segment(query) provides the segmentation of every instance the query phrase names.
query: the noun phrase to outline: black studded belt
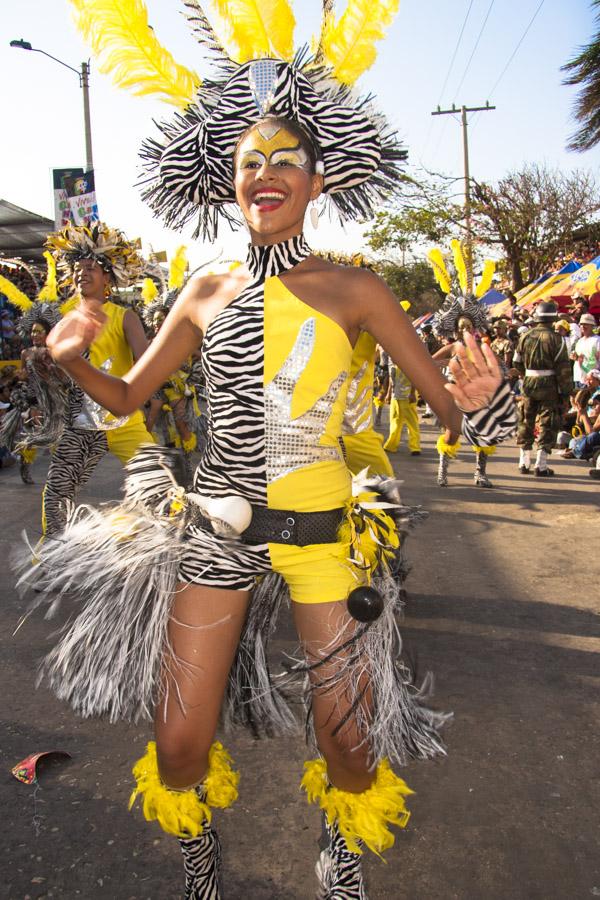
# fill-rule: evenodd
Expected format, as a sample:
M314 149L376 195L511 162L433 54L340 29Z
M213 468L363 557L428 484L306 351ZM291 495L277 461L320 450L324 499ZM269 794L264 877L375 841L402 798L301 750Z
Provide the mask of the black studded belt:
M300 513L295 511L270 509L252 505L253 516L250 525L239 537L244 543L253 544L276 543L303 547L308 545L334 543L338 540L338 531L347 511L343 508L317 512ZM194 524L206 530L212 531L211 521L195 510L192 519Z

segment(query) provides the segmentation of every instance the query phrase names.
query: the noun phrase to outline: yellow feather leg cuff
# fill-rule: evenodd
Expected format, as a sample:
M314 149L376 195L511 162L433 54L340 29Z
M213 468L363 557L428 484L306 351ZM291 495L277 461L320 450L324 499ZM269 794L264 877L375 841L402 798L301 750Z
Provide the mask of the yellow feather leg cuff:
M448 455L451 459L455 459L460 448L460 439L453 444L448 444L445 440L443 435L439 436L436 446L438 453Z
M472 445L472 450L476 453L482 453L486 456L490 456L494 454L497 448L495 445L485 446Z
M161 781L158 768L155 742L148 742L146 754L134 765L133 772L137 784L130 797L129 810L133 806L138 795L143 797L143 812L147 821L156 820L165 832L184 838L197 837L206 822L210 822L212 817L211 807L225 808L233 803L237 797L238 774L232 770L230 756L219 742L215 742L209 752L209 770L204 782L205 800L201 800L196 790L175 791L168 788Z
M404 828L409 820L410 814L405 805L405 797L414 793L392 770L388 761L384 759L377 767L375 781L366 791L357 794L341 790L331 786L328 780L325 760L317 759L304 764L305 771L301 784L305 791L309 802L318 804L325 814L330 825L336 822L349 850L355 853L362 853L359 840L378 855L392 846L395 838L388 825Z
M33 463L36 458L37 454L35 446L30 448L23 448L19 450L19 452L24 462L28 464Z
M192 433L189 439L183 441L183 448L184 452L188 453L192 451L196 448L197 444L197 440L196 435Z

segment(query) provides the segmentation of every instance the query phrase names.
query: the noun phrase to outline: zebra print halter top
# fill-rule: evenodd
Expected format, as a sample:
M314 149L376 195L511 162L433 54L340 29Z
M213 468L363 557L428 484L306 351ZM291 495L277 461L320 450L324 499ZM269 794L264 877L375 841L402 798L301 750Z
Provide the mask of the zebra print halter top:
M216 316L207 329L202 346L202 362L207 389L210 429L206 450L196 472L194 484L197 491L217 497L235 494L259 505L267 506L267 484L265 446L264 351L264 285L266 280L294 267L312 253L302 234L270 246L250 246L246 262L253 279L240 294Z

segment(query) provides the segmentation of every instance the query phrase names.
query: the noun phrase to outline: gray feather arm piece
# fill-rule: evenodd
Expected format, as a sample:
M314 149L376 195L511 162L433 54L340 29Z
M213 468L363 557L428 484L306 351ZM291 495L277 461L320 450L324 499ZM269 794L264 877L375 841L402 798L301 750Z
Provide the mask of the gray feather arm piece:
M59 441L69 417L69 394L72 383L66 374L55 365L45 348L35 349L27 363L28 381L31 391L35 396L41 416L41 424L29 426L24 433L19 448L51 446Z
M19 408L15 407L8 411L4 417L0 431L0 446L12 453L15 447L18 438L22 431L23 427L22 411Z

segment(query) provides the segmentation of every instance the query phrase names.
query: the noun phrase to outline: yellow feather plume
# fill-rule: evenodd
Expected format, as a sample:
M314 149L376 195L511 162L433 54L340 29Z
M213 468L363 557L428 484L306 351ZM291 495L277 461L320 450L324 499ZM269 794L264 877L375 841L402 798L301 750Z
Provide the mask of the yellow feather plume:
M187 264L186 247L182 244L176 251L170 262L168 282L169 289L179 289L183 286Z
M104 73L110 73L115 83L120 87L132 90L135 95L156 95L166 102L184 110L192 101L202 81L196 73L177 63L170 52L162 46L149 26L147 9L142 0L71 0L76 24L97 59L99 70Z
M24 312L31 308L33 302L30 298L8 279L1 275L0 276L0 293L3 293L7 298L10 303L16 306Z
M264 57L274 57L289 61L294 57L294 44L293 44L295 20L290 4L287 0L211 0L210 5L216 14L213 27L224 47L234 61L241 64L253 59Z
M435 248L426 253L432 267L435 278L443 293L448 294L451 289L451 279L446 267L443 255L439 248Z
M466 260L460 240L455 239L451 241L451 247L453 255L454 263L462 292L466 294L470 292L470 287Z
M376 58L375 42L383 38L385 33L385 28L391 24L398 10L400 0L349 0L346 10L336 23L334 15L327 15L324 22L320 45L324 62L332 68L334 77L344 84L351 85L373 64Z
M45 283L38 295L38 301L55 302L58 298L56 267L56 263L53 256L49 251L45 251L43 255L47 263L47 274Z
M141 291L141 296L145 304L147 305L153 302L156 298L158 294L158 289L153 279L147 277L143 279Z
M481 297L489 290L496 267L496 261L492 260L486 260L484 264L482 275L475 292L477 298Z

